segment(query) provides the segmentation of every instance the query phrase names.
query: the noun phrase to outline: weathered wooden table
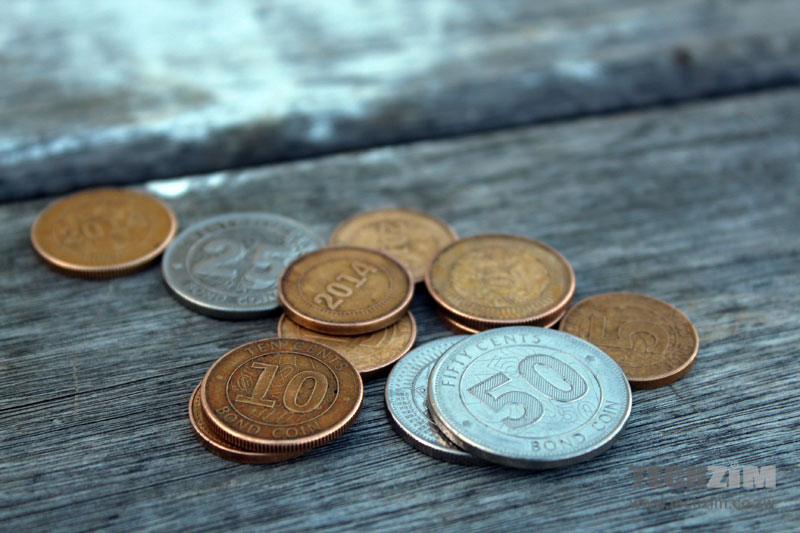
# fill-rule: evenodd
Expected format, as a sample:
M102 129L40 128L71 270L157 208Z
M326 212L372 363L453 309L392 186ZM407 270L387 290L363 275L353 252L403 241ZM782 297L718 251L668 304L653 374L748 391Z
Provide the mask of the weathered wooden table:
M0 530L366 530L651 529L674 528L791 530L800 528L800 382L800 87L800 23L790 1L718 3L683 0L671 3L558 1L493 6L481 4L383 2L377 7L315 2L301 8L282 3L185 1L129 19L142 1L79 9L76 2L54 2L46 15L22 1L8 1L0 26L0 193L2 348L0 359ZM131 182L166 199L184 227L215 213L260 209L300 219L324 236L343 218L357 211L398 204L427 211L451 223L460 235L507 231L543 240L563 252L576 269L577 299L613 289L641 292L672 302L694 321L701 343L696 365L686 377L661 389L635 391L630 423L614 446L591 462L542 473L445 464L413 450L392 431L384 411L383 377L367 383L363 411L351 430L334 442L282 465L250 466L228 462L204 451L192 436L186 412L189 395L214 359L244 341L275 334L277 318L231 323L191 313L167 294L158 267L110 281L73 280L40 265L29 246L28 231L36 213L53 198L40 196L87 184ZM775 465L776 488L690 488L637 486L630 467ZM419 320L419 343L448 333L422 289L411 308ZM392 145L299 161L156 181L150 179L388 143ZM73 83L87 60L84 83ZM185 41L169 40L185 26ZM684 102L670 107L644 108L665 102Z

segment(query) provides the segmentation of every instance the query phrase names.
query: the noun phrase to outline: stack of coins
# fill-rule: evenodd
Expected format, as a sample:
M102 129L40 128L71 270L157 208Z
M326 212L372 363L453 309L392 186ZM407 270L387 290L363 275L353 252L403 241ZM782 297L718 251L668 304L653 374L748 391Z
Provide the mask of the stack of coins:
M623 429L631 409L631 391L623 371L609 356L595 346L572 335L550 329L526 326L493 329L471 336L446 338L430 342L412 351L395 366L386 382L386 403L393 424L402 437L419 450L440 459L463 464L478 464L484 461L520 468L537 469L558 467L586 460L606 449Z
M432 262L425 276L426 287L437 305L442 320L457 332L472 333L498 327L524 325L551 327L559 321L569 307L575 288L575 277L569 262L554 249L540 242L517 236L492 234L474 236L454 242L440 252Z
M409 351L416 338L417 331L414 316L406 311L413 295L415 284L422 281L430 262L441 249L457 239L455 232L444 221L415 210L392 208L362 212L347 219L336 227L329 238L329 244L333 249L323 250L300 259L285 271L281 281L281 303L285 312L278 324L278 336L303 338L323 343L341 351L357 368L364 379L378 376Z
M348 218L336 227L329 240L330 247L300 257L283 271L279 286L279 296L284 313L278 324L278 336L307 339L325 344L340 351L359 371L364 380L378 376L408 352L416 340L417 330L413 315L408 310L416 284L422 281L429 264L440 250L457 239L455 232L445 222L419 211L392 208L363 212Z
M631 409L631 388L653 388L671 383L688 373L696 358L699 335L687 317L671 305L648 296L622 292L593 295L569 309L575 289L575 274L565 258L546 244L515 235L489 234L459 239L446 222L409 209L383 209L361 213L345 220L332 232L327 249L312 231L292 219L265 213L240 213L215 216L194 224L176 238L177 220L167 205L150 195L127 189L93 189L58 199L39 214L31 229L32 248L47 265L65 274L99 278L129 274L145 267L163 252L162 273L167 286L178 301L195 311L222 319L252 319L283 309L277 337L248 342L224 354L213 364L190 397L188 417L202 445L224 458L249 463L272 463L291 459L338 437L354 422L363 401L363 381L394 367L386 382L386 403L391 422L404 440L429 455L458 464L496 463L521 468L551 468L586 460L607 448L623 429ZM441 338L413 349L418 329L409 308L416 286L423 279L443 321L456 332L473 334Z
M270 338L246 343L226 353L212 365L192 395L189 404L189 417L194 431L203 445L210 451L226 459L249 463L273 463L288 460L335 439L351 425L360 410L363 398L363 384L358 372L343 356L321 344L297 339Z
M410 349L416 338L416 323L409 309L414 290L414 283L408 270L396 260L382 252L366 248L343 246L320 249L300 256L285 268L278 283L278 295L284 314L278 325L278 336L313 340L337 349L354 364L364 379L374 377L390 366Z

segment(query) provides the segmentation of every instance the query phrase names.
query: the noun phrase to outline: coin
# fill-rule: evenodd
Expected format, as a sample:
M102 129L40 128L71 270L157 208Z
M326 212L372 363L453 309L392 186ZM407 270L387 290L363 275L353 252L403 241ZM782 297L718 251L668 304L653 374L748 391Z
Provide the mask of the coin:
M413 295L414 285L407 269L390 256L376 250L354 247L335 247L310 252L296 259L285 268L279 283L279 298L286 315L295 322L311 330L336 335L355 335L373 332L386 327L402 318L409 306Z
M323 344L335 350L349 360L359 372L364 380L378 375L406 354L415 342L417 332L416 323L411 313L407 312L401 319L390 326L372 333L352 336L338 336L320 333L305 328L283 315L278 324L278 333L279 337L298 338Z
M570 310L562 321L560 329L589 341L608 353L622 368L633 388L653 388L669 384L685 375L693 365L698 350L699 342L697 331L687 317L676 308L658 299L634 293L617 292L596 295L581 301Z
M330 246L350 245L377 249L386 253L396 259L410 271L415 282L421 282L429 264L439 250L457 239L455 232L444 222L427 214L410 209L392 208L359 213L342 222L333 232L329 240Z
M209 428L206 417L202 410L202 406L199 395L200 385L198 385L192 394L189 404L189 416L193 431L198 439L205 448L215 454L225 459L250 464L269 464L286 461L299 456L302 452L287 453L281 454L252 452L232 446L218 438Z
M433 261L426 275L425 281L429 292L440 309L461 325L478 330L511 325L549 325L568 307L574 292L575 280L571 266L561 254L545 244L525 238L511 235L480 235L459 240L442 250Z
M476 329L462 324L457 321L453 318L440 311L437 314L446 327L456 334L461 335L465 334L467 335L479 333L481 331Z
M201 401L212 432L225 441L237 447L253 451L273 453L293 453L305 451L333 440L348 428L359 412L363 397L363 386L358 371L342 356L324 345L298 339L269 338L250 342L233 349L216 361L207 372L201 387Z
M446 461L461 464L485 464L482 460L460 449L445 437L435 426L428 413L427 402L428 378L436 360L449 348L467 336L448 336L428 342L414 349L401 359L393 368L386 382L385 393L386 406L390 416L390 422L401 437L413 447L433 457Z
M625 375L616 363L596 346L564 332L528 326L518 326L490 330L468 337L446 351L433 367L429 382L429 408L432 418L445 435L463 449L486 460L514 467L538 469L562 466L585 460L606 449L619 434L628 418L631 406L631 392Z
M452 331L459 334L474 334L485 330L479 330L463 324L459 322L453 317L448 315L440 311L437 314L447 327ZM549 321L551 322L541 324L539 327L547 328L551 328L561 320L567 311L565 310L559 315ZM485 328L489 330L494 328Z
M180 234L167 249L162 266L162 273L167 285L179 301L191 309L218 318L243 319L261 316L278 308L277 284L281 271L291 260L304 253L320 247L323 243L312 231L294 220L268 213L231 213L212 217L192 225Z
M157 258L175 235L177 228L177 221L171 209L164 203L151 195L129 189L97 188L75 193L52 202L37 216L31 228L30 238L37 255L49 266L62 273L84 277L105 278L128 274L145 267Z

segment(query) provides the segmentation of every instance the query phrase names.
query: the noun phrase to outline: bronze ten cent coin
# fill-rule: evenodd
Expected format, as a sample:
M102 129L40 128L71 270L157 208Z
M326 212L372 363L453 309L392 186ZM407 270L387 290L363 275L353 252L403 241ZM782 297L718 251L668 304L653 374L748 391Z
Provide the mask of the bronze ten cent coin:
M208 418L210 429L216 436L238 448L259 452L288 454L302 452L334 440L348 428L359 412L363 397L362 381L357 371L342 355L321 344L298 339L271 338L249 342L228 352L214 363L203 378L200 394L203 410Z
M339 336L320 333L305 328L283 315L278 324L278 335L282 337L302 339L320 343L336 350L351 362L365 380L378 375L406 354L413 346L417 333L416 323L412 314L408 311L401 319L390 326L372 333L352 336Z
M458 325L475 330L484 330L496 327L519 325L549 326L555 323L568 307L574 293L575 279L571 266L562 255L552 248L540 242L513 235L489 234L461 239L442 250L433 261L426 275L425 282L430 294L442 312Z
M302 454L304 452L284 453L261 453L244 450L229 444L217 437L211 430L206 416L203 411L199 393L201 387L199 384L192 393L189 405L189 417L192 428L198 439L205 448L215 454L225 459L252 464L270 464L289 460Z
M560 325L560 329L589 341L610 355L622 368L633 388L653 388L669 384L687 373L695 361L699 343L698 334L689 319L676 308L658 299L634 293L616 292L596 295L583 300L569 310Z
M62 273L79 276L100 278L124 275L141 269L156 259L167 246L177 231L177 220L170 208L164 203L151 195L129 189L99 188L75 193L55 201L49 205L38 215L31 228L31 240L34 250L45 263Z
M359 213L343 221L333 232L329 240L331 246L350 245L377 249L386 253L408 268L415 282L421 282L430 262L441 249L457 239L455 232L444 222L427 214L410 209L390 208Z
M355 247L336 247L312 251L297 258L285 268L279 281L279 300L288 318L310 330L336 335L357 335L373 332L387 327L401 319L407 311L413 295L414 285L408 270L393 258L379 251Z

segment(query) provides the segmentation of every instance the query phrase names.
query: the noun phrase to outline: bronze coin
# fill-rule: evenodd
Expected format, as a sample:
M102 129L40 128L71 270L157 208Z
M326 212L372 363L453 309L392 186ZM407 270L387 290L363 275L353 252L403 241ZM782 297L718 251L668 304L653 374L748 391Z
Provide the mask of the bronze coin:
M278 284L280 302L287 316L297 323L311 330L336 335L355 335L373 332L387 327L402 318L409 306L413 295L414 285L408 270L393 258L379 251L355 247L336 247L312 251L297 258L284 269Z
M359 213L345 220L335 228L329 240L331 246L351 245L376 249L384 252L396 259L410 271L415 283L422 281L428 266L437 253L444 247L458 238L452 228L444 222L432 216L415 210L399 208L390 208Z
M129 189L99 188L82 191L57 200L49 205L38 215L31 228L31 241L35 251L44 262L60 272L72 275L101 278L123 275L139 270L155 260L167 246L177 231L177 221L171 209L164 203L151 195Z
M655 298L633 293L617 292L596 295L583 300L570 310L560 324L560 330L573 334L594 344L610 355L622 368L633 388L653 388L669 384L688 373L695 360L699 344L697 331L687 317L673 306Z
M305 451L333 440L348 428L359 412L363 397L362 381L357 371L342 355L323 345L299 339L270 338L250 342L233 349L216 361L208 371L201 385L201 401L212 432L225 441L237 447L253 451L273 453L295 453Z
M372 333L352 336L337 336L320 333L304 328L284 315L280 319L278 325L278 335L282 337L303 339L323 344L339 352L352 363L359 372L364 380L378 375L393 364L407 353L413 345L417 334L416 323L411 313L407 312L401 319L390 326Z
M568 307L574 293L575 279L571 266L561 254L545 244L519 236L492 234L464 238L448 246L437 255L426 274L425 282L429 292L442 311L458 323L476 330L516 325L528 325L545 326L554 322Z
M448 329L457 334L475 334L481 331L471 327L461 324L451 317L440 311L437 313L440 319L445 325Z
M458 334L474 334L487 329L494 329L492 328L488 328L479 330L459 322L453 317L439 311L437 314L444 324L452 331ZM533 324L533 325L544 328L551 328L561 320L567 311L565 310L559 315L542 324Z
M199 384L192 394L189 404L189 417L194 433L203 446L208 450L224 459L251 464L271 464L286 461L299 456L304 452L284 453L261 453L249 451L235 447L221 440L210 430L208 422L203 411L199 393L201 387Z

